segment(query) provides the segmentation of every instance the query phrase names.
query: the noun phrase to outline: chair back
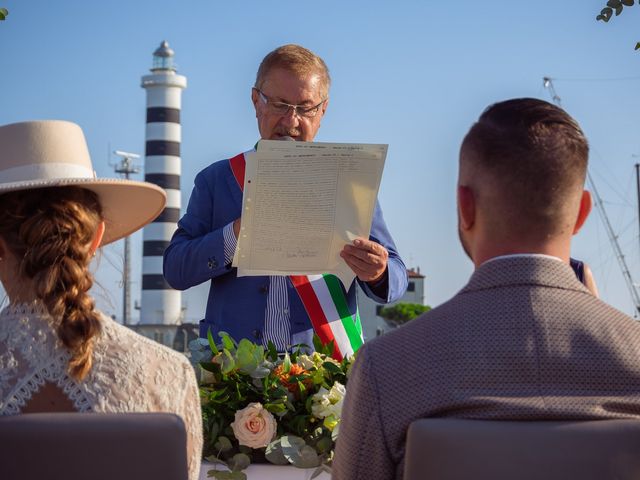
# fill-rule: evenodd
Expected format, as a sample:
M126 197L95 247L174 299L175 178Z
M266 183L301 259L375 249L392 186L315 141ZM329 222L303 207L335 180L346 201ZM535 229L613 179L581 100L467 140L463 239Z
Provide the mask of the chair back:
M404 480L459 480L464 479L485 480L564 480L568 479L591 480L613 479L618 480L640 479L640 420L558 421L493 421L435 418L417 420L411 424L408 430L405 457Z
M59 480L138 480L143 479L166 480L187 480L186 435L184 423L177 415L165 413L128 413L106 414L82 413L35 413L12 416L0 417L0 480L41 480L46 479Z

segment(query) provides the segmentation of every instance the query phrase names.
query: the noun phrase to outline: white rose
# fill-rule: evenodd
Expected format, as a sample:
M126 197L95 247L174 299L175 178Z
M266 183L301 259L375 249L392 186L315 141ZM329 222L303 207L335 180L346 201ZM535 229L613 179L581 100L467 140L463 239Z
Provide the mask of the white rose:
M277 429L276 421L272 414L263 408L262 404L257 403L251 403L243 409L235 412L235 421L231 424L234 434L240 445L244 445L253 448L259 448L266 447L274 437Z
M303 355L298 356L297 363L299 365L306 370L310 370L315 367L315 364L312 358L307 355L303 354Z
M312 397L312 414L318 418L326 418L331 417L338 421L341 417L341 413L346 390L344 386L338 382L335 382L330 391L323 387Z

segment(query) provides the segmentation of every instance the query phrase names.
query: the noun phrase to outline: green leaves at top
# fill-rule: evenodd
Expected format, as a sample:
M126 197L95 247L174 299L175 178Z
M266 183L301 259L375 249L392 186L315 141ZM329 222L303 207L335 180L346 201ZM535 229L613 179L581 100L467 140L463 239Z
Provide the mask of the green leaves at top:
M607 6L611 8L615 9L616 15L617 17L622 12L623 8L623 4L621 0L610 0L607 2Z
M634 5L634 0L608 0L605 8L602 9L600 13L596 18L596 20L607 22L611 19L614 9L616 17L622 13L624 6L630 7Z
M616 17L621 14L625 6L630 7L634 5L634 0L608 0L605 8L602 9L599 15L595 16L597 21L604 21L606 24L612 18L614 10L615 10ZM640 50L640 42L636 42L635 50Z
M9 12L8 11L6 8L0 8L0 21L4 21L8 15Z
M604 21L605 23L609 21L613 14L613 10L612 9L607 7L607 8L602 9L600 14L596 17L596 20L600 21Z

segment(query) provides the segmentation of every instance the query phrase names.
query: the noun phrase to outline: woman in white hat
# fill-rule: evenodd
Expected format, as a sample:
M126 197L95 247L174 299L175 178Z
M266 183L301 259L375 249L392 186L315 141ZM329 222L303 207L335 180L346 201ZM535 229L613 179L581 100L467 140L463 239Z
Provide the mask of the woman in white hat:
M0 312L0 416L41 411L113 412L151 411L176 413L182 417L187 429L190 479L198 478L202 442L202 430L198 390L193 370L184 356L143 337L118 324L97 310L89 292L94 280L88 266L96 249L130 234L154 219L165 206L165 194L159 187L145 182L95 178L82 130L75 124L62 121L37 121L0 126L0 280L9 298L9 306Z

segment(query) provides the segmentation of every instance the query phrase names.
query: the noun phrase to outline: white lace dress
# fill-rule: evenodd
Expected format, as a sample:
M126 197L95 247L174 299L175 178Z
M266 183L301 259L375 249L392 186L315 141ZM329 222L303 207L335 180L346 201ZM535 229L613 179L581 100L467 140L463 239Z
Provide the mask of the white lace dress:
M92 369L82 382L77 381L67 375L69 354L57 338L51 319L42 303L11 305L0 311L0 415L20 414L22 409L36 392L47 382L63 390L78 412L169 412L177 414L184 420L187 429L189 474L191 480L198 479L202 446L202 428L198 387L192 367L183 355L137 334L101 314L103 331L95 343Z

